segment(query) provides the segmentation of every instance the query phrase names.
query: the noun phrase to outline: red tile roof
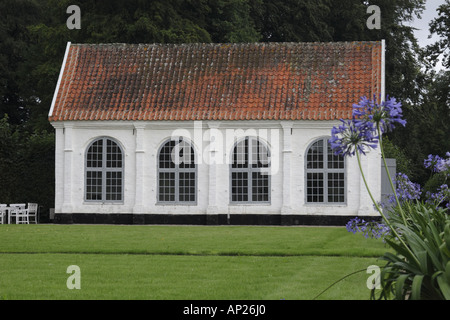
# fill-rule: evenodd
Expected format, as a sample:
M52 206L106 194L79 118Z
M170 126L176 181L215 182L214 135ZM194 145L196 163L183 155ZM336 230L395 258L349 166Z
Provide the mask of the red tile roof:
M65 65L49 116L49 121L82 120L245 120L258 119L299 120L331 120L350 117L352 104L358 102L361 96L372 96L381 94L382 42L345 42L339 43L264 43L242 44L135 44L70 44Z

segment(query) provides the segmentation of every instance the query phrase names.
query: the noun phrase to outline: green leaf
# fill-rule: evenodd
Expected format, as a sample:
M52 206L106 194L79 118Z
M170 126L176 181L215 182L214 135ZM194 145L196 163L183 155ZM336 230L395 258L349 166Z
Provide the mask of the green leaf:
M448 262L447 262L445 270L445 277L448 279L446 280L450 282L450 261Z
M408 250L402 246L393 241L391 241L387 239L386 241L388 244L390 246L399 254L403 256L409 261L414 261L414 258Z
M436 277L437 282L440 290L445 298L445 299L450 300L450 261L446 263L445 272L443 272Z
M446 244L447 251L450 251L450 221L447 221L447 223L444 230L444 240Z
M411 299L414 300L420 300L421 295L421 291L423 280L425 276L423 275L416 275L413 279L411 290Z
M408 275L402 275L398 277L395 287L395 299L398 300L402 300L404 299L404 295L405 289L404 291L405 282L408 277Z
M440 290L445 298L445 299L450 300L450 282L448 278L446 278L444 274L440 274L436 279Z
M420 251L419 253L418 251L416 255L420 263L420 268L423 274L428 274L428 266L427 251Z

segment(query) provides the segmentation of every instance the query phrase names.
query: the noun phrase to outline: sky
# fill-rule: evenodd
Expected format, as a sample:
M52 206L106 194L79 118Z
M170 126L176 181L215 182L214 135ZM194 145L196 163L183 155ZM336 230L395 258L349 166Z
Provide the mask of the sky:
M429 24L433 19L438 17L437 8L441 5L445 3L445 0L426 0L426 8L422 15L421 14L421 19L417 19L410 24L419 30L414 31L417 38L421 47L425 47L427 45L434 43L438 38L435 34L430 40L428 37L430 33L429 30ZM438 70L443 69L442 63L437 65L436 69Z

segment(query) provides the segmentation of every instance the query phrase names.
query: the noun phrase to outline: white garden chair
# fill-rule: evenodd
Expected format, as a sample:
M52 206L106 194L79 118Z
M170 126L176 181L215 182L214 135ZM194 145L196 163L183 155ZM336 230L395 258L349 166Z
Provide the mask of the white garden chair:
M0 204L0 223L3 224L5 223L5 219L6 211L7 204Z
M28 222L29 224L30 220L30 216L32 218L34 218L34 223L37 224L38 218L38 204L36 203L28 203L28 207L27 207L26 211Z
M11 218L15 218L15 220L16 224L25 223L29 223L28 215L27 215L25 207L25 204L10 204L9 220L9 222Z

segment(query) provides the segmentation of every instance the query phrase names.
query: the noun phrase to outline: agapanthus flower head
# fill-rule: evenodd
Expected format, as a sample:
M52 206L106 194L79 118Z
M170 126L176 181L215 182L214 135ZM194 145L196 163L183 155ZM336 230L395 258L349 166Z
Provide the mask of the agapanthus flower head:
M447 159L439 157L438 155L433 155L429 154L427 159L425 159L424 164L425 168L429 168L434 172L438 173L442 172L448 176L450 176L450 152L446 152Z
M355 119L357 126L370 124L375 131L379 127L382 132L390 131L394 129L396 124L406 125L406 120L402 119L402 106L400 102L397 102L395 98L388 98L380 103L378 103L376 97L372 100L370 100L366 97L362 97L359 103L353 105L353 116Z
M397 102L395 98L389 98L389 96L387 100L383 101L382 106L384 110L385 114L384 117L382 117L381 121L385 127L391 130L395 128L395 124L397 123L403 126L407 125L406 124L406 120L402 119L403 115L402 112L402 106L401 102Z
M353 219L349 220L346 226L347 231L355 234L358 232L362 232L365 238L373 238L377 239L386 237L386 236L390 235L390 228L386 225L382 223L375 221L366 221L357 217L353 218Z
M417 183L412 182L406 174L402 173L398 173L396 176L396 194L398 199L401 203L406 201L419 200L422 193L421 186ZM388 202L395 203L396 201L395 196L391 195Z
M420 199L422 192L421 187L419 184L411 182L408 176L402 173L398 173L396 176L396 194L399 201L401 203L408 201L416 200ZM388 199L390 203L395 204L396 202L395 196L391 195Z
M434 205L437 207L441 206L445 206L446 208L450 208L450 190L448 184L444 184L439 187L435 193L427 192L427 200L426 202Z
M337 127L333 127L332 132L332 137L330 140L331 147L336 155L353 156L358 152L364 154L368 149L377 147L381 134L388 130L394 129L397 122L405 127L406 121L402 119L402 112L401 103L397 102L395 98L389 98L385 101L378 103L376 98L370 100L366 97L362 97L359 103L353 105L352 119L346 121L341 119L342 124ZM379 128L381 132L377 132Z
M427 159L424 160L424 166L425 168L429 168L434 172L439 172L436 166L439 163L441 159L438 155L434 155L430 154Z
M342 124L337 127L333 127L331 132L330 145L335 155L350 156L354 156L358 152L364 154L370 148L376 149L378 142L378 137L373 130L369 123L365 124L361 123L358 125L354 118L353 120L341 120Z

